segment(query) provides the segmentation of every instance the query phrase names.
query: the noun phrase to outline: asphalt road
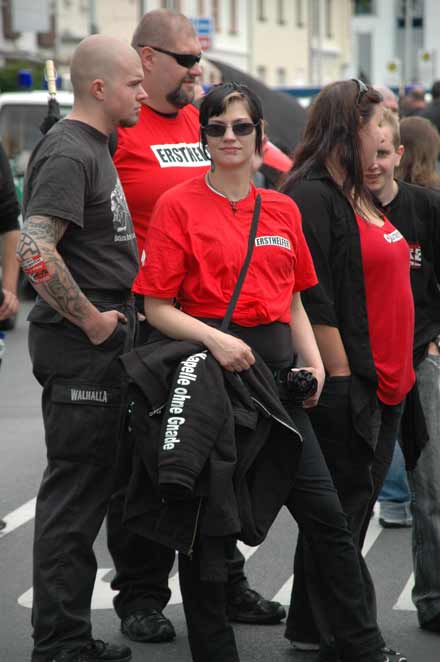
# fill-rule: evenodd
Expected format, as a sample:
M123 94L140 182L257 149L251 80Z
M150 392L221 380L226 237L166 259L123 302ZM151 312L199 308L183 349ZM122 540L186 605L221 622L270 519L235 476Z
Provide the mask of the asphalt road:
M0 516L7 521L7 527L0 534L0 662L27 662L30 658L31 644L30 610L32 599L32 576L31 559L34 501L45 462L44 436L40 412L40 388L33 377L27 351L25 315L30 305L22 306L17 328L6 336L6 352L0 374L0 425L1 445L0 478ZM387 642L407 654L409 662L438 662L440 636L419 630L410 596L412 573L409 530L383 530L373 517L365 551L376 584L380 623ZM247 572L252 585L266 596L288 604L292 575L292 559L297 530L288 513L282 511L268 538L259 548L246 548ZM294 653L283 636L283 625L254 627L242 625L235 628L243 661L298 662L315 662L315 654ZM102 532L95 545L99 569L92 605L94 637L123 642L118 621L112 609L112 592L109 584L112 574L112 565ZM190 662L177 574L170 579L174 594L165 612L174 622L178 634L175 642L168 644L132 644L133 662L167 662L173 660Z

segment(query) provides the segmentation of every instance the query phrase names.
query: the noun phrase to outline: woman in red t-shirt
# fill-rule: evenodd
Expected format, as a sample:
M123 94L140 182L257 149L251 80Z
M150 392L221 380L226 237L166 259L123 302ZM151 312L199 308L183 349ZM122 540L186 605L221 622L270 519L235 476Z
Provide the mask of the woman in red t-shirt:
M145 295L145 312L149 322L168 337L199 342L207 348L225 370L240 372L249 369L255 361L253 351L257 351L274 372L292 365L294 350L316 376L319 390L303 404L307 409L317 404L325 372L309 321L301 302L300 291L317 284L314 268L302 231L301 217L295 204L279 192L259 190L262 200L261 211L252 259L232 319L231 333L225 333L219 330L246 254L249 233L257 191L251 182L252 158L262 148L263 122L261 105L257 97L244 86L228 82L212 89L202 101L200 111L202 147L209 150L212 166L208 173L177 186L163 195L155 207L145 243L145 259L134 287L137 293ZM311 563L315 564L323 591L321 618L327 617L342 662L360 659L370 662L382 662L381 639L375 620L367 613L358 556L331 479L305 412L289 403L285 403L304 440L295 486L286 504L308 537ZM225 590L200 579L197 571L199 560L197 552L191 561L179 554L179 571L192 653L195 662L237 662L238 656L232 629L226 618ZM323 605L330 602L334 608L328 612Z
M364 174L374 161L382 136L380 128L383 111L380 93L357 79L334 82L320 92L310 110L303 140L297 148L292 169L282 188L296 203L302 214L304 231L320 282L304 295L304 305L311 321L326 371L326 379L320 402L310 413L311 421L326 460L358 546L371 615L377 613L374 586L361 552L371 513L391 460L402 411L402 403L415 381L412 359L414 323L414 310L409 271L409 248L404 238L378 210L364 182ZM286 632L287 639L319 645L319 634L304 586L305 571L301 569L301 538L296 555L295 578Z

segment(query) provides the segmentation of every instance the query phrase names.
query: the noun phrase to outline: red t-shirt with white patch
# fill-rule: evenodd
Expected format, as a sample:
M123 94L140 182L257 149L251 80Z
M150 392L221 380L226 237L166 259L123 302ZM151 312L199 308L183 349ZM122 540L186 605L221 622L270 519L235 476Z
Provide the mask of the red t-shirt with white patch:
M137 293L160 298L177 298L183 311L193 316L222 319L225 314L247 252L248 240L257 192L263 198L253 254L232 319L235 323L245 326L254 326L278 321L288 323L290 319L290 306L293 293L315 285L317 280L311 256L302 231L301 216L296 204L288 197L278 192L265 189L257 189L252 185L247 197L234 204L235 212L228 200L210 189L202 175L177 186L163 195L156 205L147 234L143 264L132 289Z
M367 311L370 341L378 379L377 395L381 401L388 405L399 404L413 386L415 379L413 364L414 306L410 280L410 256L408 244L399 231L385 218L382 227L364 221L360 216L356 216L360 234L362 259L365 281Z
M150 218L155 204L161 194L178 184L208 170L210 163L204 155L199 143L200 134L199 111L189 103L174 116L159 114L147 106L142 106L139 121L135 127L118 129L118 144L114 159L132 218L140 256L144 244Z

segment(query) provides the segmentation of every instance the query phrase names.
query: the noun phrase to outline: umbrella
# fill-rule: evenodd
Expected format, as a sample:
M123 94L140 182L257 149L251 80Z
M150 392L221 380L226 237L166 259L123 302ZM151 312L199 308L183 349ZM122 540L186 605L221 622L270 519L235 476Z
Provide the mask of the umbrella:
M268 125L266 131L269 138L274 144L289 155L300 140L306 121L306 111L295 98L286 93L271 89L261 82L250 75L236 68L222 62L208 58L211 63L220 71L224 82L235 81L247 85L252 91L256 93L262 102L264 117Z

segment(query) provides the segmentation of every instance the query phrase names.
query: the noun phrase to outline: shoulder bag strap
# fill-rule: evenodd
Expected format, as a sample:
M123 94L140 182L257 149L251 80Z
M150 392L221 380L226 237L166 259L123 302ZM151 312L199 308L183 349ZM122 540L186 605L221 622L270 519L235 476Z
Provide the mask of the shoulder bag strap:
M261 206L261 195L257 194L255 202L251 227L248 242L247 254L239 275L236 285L223 320L220 329L225 332L228 328L244 281L251 258L255 242L257 229Z

